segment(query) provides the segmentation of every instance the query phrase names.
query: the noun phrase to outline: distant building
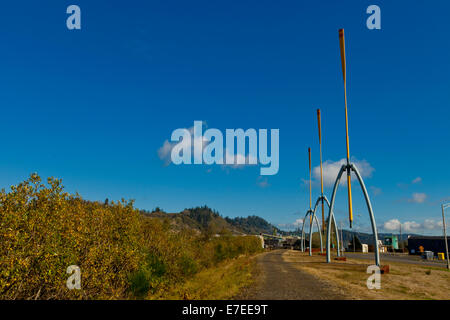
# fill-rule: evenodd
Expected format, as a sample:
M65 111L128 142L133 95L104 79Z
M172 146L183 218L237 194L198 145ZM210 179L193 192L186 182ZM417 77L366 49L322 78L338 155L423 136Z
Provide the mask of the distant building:
M395 250L399 249L398 240L398 236L396 235L393 235L389 236L385 236L384 239L384 245L390 247Z
M256 236L260 238L258 239L260 239L262 248L264 249L265 247L264 237L260 234L261 235Z
M386 253L387 251L387 246L383 244L382 240L378 240L377 242L380 254L381 253ZM370 252L374 252L375 250L373 244L368 244L368 251Z
M282 248L282 242L283 238L281 237L271 235L267 234L262 234L264 241L264 248L271 249L275 249Z
M364 253L368 253L369 252L368 249L368 244L362 244L362 252Z
M409 254L419 254L424 251L432 251L436 256L438 252L439 253L446 253L445 242L443 236L409 236L408 239L408 248ZM448 245L450 249L450 242L448 238L447 240Z

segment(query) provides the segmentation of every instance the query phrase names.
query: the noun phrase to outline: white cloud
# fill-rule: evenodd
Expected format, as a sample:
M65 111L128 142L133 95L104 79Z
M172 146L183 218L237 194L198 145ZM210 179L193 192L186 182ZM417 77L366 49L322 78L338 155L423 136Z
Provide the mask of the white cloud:
M407 221L402 224L402 231L407 232L415 232L419 229L421 228L421 224L418 223L414 221Z
M442 230L443 224L442 220L439 220L437 221L433 219L425 219L423 223L423 228L427 229L428 230ZM446 225L448 224L447 222Z
M390 231L399 230L401 224L399 220L397 219L392 219L384 223L383 227L385 228L383 229Z
M402 223L397 219L392 219L384 223L384 229L388 231L397 231L397 233L400 229L400 224L402 228L403 233L404 232L414 232L418 231L418 229L422 228L422 225L414 221L407 221L403 223Z
M370 188L374 196L380 195L382 193L382 189L380 188L376 188L378 187L371 186Z
M160 159L164 161L165 165L166 165L170 164L171 160L171 151L174 145L167 140L165 140L163 144L164 145L160 147L157 152Z
M407 221L402 223L397 219L392 219L384 223L383 229L387 231L392 231L399 232L401 224L402 232L417 232L422 229L425 229L430 231L435 230L442 230L442 221L437 221L433 219L426 219L421 223L414 221Z
M428 196L424 193L413 193L412 196L412 198L408 199L408 202L417 203L424 203L427 197Z
M412 184L416 184L421 182L422 180L422 178L420 177L418 177L412 180Z
M180 143L181 143L181 145L185 147L190 144L192 151L191 149L191 153L195 158L194 150L193 152L194 145L202 143L203 148L206 146L208 141L202 136L198 137L194 137L194 127L190 127L188 130L191 136L191 141L187 140L183 140L180 142L177 141L173 142L169 142L169 140L165 140L162 146L159 148L157 152L160 159L164 161L165 165L169 165L171 162L171 152L174 146Z
M347 161L345 158L335 162L328 160L323 163L323 178L324 186L329 187L334 185L336 179L340 169L344 163L345 165ZM356 166L360 173L363 178L371 178L372 174L375 169L365 160L360 161L356 159L352 159L352 163ZM314 185L320 184L320 165L313 168L312 174L314 181ZM341 178L341 184L345 186L347 182L346 173L344 173ZM356 177L353 172L352 177L353 182L356 178ZM305 183L309 183L308 180L303 180Z

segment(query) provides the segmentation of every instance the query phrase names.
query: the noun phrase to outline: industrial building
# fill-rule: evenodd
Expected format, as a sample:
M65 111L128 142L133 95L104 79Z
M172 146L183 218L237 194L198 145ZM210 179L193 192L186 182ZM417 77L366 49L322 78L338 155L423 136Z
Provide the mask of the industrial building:
M432 251L436 255L440 253L446 254L446 248L444 238L443 236L409 236L408 239L408 248L409 254L419 255L426 251ZM450 248L450 243L447 238L447 242Z

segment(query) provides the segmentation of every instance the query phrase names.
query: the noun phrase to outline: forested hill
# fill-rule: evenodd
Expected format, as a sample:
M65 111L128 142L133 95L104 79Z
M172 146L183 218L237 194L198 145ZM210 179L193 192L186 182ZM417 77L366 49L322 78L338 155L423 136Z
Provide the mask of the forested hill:
M246 234L273 233L274 229L278 232L281 231L275 227L264 219L258 216L238 217L235 218L223 217L217 211L206 206L189 208L177 213L165 213L162 209L158 208L150 212L141 209L141 213L156 218L167 219L174 225L179 228L187 228L196 229L202 232L207 231L215 233L219 233L227 230L237 234Z
M264 219L260 217L252 215L245 218L241 217L232 218L226 217L225 220L231 225L241 229L246 233L251 234L266 233L273 234L274 227L279 233L279 230L272 225Z

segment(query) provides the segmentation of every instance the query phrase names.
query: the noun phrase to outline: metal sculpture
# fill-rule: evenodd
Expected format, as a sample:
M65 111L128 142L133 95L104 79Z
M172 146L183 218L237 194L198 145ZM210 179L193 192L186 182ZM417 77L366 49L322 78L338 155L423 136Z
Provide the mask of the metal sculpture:
M319 203L321 203L322 213L322 228L321 232L325 234L325 226L324 203L325 201L330 208L330 203L324 194L323 175L322 154L321 131L321 114L320 109L317 109L318 128L319 140L320 162L320 173L321 193L314 207L313 214L316 215L316 211ZM337 248L337 253L340 257L340 253L339 246L340 248L339 237L339 233L338 233L336 221L332 221L334 222L336 238ZM310 234L309 238L311 239L312 235L312 227L310 224ZM312 255L311 246L310 247L310 255ZM334 220L334 214L331 218Z
M370 218L374 240L375 262L377 266L380 266L377 229L373 212L369 196L363 180L356 166L350 162L348 127L347 97L346 86L346 69L345 44L344 29L340 29L339 34L341 57L342 68L344 84L345 104L345 113L346 135L347 157L346 164L342 165L335 182L331 199L328 218L327 237L327 262L330 263L331 257L330 249L331 231L331 223L334 215L333 211L334 207L336 194L342 175L346 170L347 174L348 199L349 207L349 216L350 228L352 228L353 217L352 208L351 181L351 172L354 172L359 182L364 195Z
M332 223L334 223L335 233L336 237L337 255L339 258L340 254L340 243L338 230L334 215L332 215L331 218L333 220ZM314 215L315 216L316 216L315 213L318 206L319 202L325 201L325 202L328 206L329 209L330 207L330 203L326 196L322 195L317 200L313 211ZM309 238L311 239L312 235L311 228L311 224L310 227L310 234ZM311 246L310 247L310 256L312 255ZM327 227L330 228L329 224ZM330 219L330 217L327 218ZM322 253L322 248L321 251Z
M312 226L313 220L316 224L319 232L320 242L320 248L322 253L323 251L323 242L322 235L320 232L320 225L317 217L314 213L312 209L308 210L303 221L301 237L301 251L304 252L305 250L306 243L305 238L305 231L304 229L306 221L307 218L310 217L310 223L309 244L309 252L311 256L312 254L312 232L313 224Z
M320 239L320 248L322 253L323 251L323 245L322 234L320 229L320 225L316 215L315 214L315 209L313 212L312 207L312 193L311 170L311 150L312 149L308 148L309 162L309 192L310 190L309 198L309 209L307 212L303 221L302 229L301 242L301 251L304 252L305 248L305 234L304 229L306 221L309 216L310 220L310 225L309 248L309 252L311 256L312 254L312 237L313 221L315 221L316 222L319 235ZM317 208L317 203L316 206Z

